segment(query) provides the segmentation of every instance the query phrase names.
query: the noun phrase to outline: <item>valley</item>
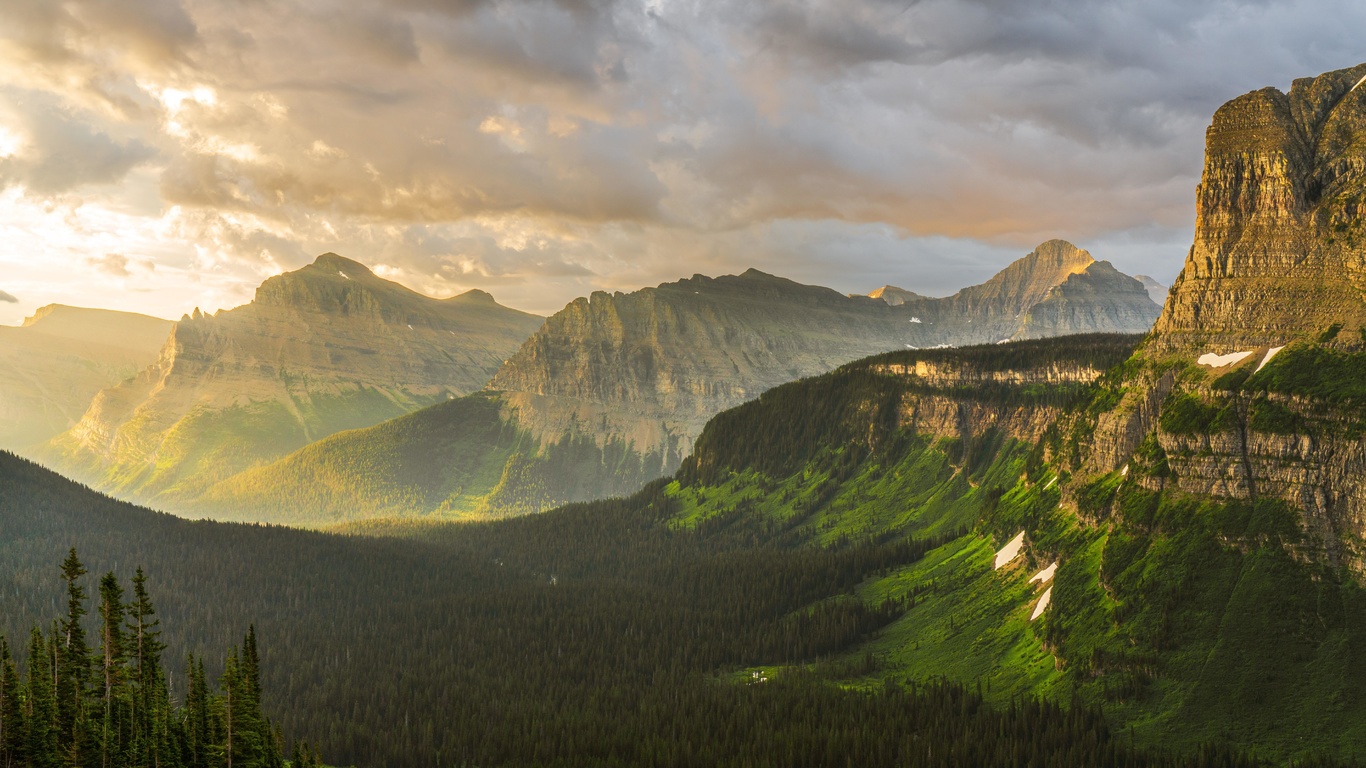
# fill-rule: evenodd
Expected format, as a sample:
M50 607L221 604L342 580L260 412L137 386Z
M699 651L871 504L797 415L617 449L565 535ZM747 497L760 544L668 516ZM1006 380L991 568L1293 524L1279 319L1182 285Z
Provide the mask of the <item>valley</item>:
M687 278L630 291L593 291L545 317L507 308L479 289L438 299L387 278L409 273L328 253L263 281L249 304L174 321L53 304L0 335L0 686L0 763L28 768L268 768L338 766L1079 766L1183 768L1356 765L1366 746L1366 241L1358 237L1366 179L1365 64L1239 95L1216 110L1206 133L1192 244L1173 285L1128 275L1065 240L1047 239L985 281L938 298L891 285L854 295L757 271ZM532 140L488 117L479 130L513 143Z

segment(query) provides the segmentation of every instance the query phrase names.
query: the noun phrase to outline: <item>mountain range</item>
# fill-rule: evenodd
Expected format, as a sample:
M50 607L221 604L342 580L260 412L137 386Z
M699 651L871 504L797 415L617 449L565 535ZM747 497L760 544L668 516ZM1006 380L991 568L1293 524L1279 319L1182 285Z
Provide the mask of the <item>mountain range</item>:
M1098 295L1080 259L1055 246L1038 259L1053 286L1036 285L1028 262L993 288L935 301L887 287L873 297L844 297L752 273L579 301L557 327L595 340L594 345L539 345L534 335L514 357L527 391L552 385L524 372L622 364L629 387L568 390L566 396L663 403L680 371L726 357L660 361L639 352L640 318L670 317L668 338L693 325L669 301L703 306L738 288L770 312L801 297L828 324L831 305L884 313L908 327L950 322L949 306L991 307L961 323L989 327L975 346L889 350L756 393L708 420L676 471L623 498L575 504L515 519L457 524L426 518L351 521L339 534L177 519L108 499L9 455L0 456L0 592L11 596L0 622L9 637L50 617L55 598L32 584L73 542L111 570L146 561L173 585L166 615L188 629L173 651L221 640L252 616L275 653L265 681L285 694L284 728L319 734L336 760L378 765L483 764L909 764L1154 765L1177 766L1336 765L1366 752L1366 512L1366 287L1357 282L1365 251L1354 233L1366 177L1366 64L1234 98L1213 117L1196 207L1195 244L1152 332L1028 338L1032 310L1009 316L1010 300L1048 304L1036 326L1097 316L1070 306ZM576 431L549 444L514 420L507 390L489 389L317 442L254 476L290 504L354 502L359 510L455 502L492 476L509 494L549 466L569 481L608 461L637 462L632 446ZM211 594L222 615L186 617ZM721 350L755 342L719 334ZM306 464L317 482L288 484ZM623 309L650 302L663 309L637 315ZM389 486L357 486L365 472Z
M175 323L154 362L132 378L99 393L75 425L48 442L35 456L92 485L127 498L168 506L193 498L214 483L339 431L368 426L479 389L543 318L500 306L488 294L475 290L444 300L433 299L379 277L359 263L327 253L305 268L266 280L248 305L206 316L198 310Z
M340 434L209 488L194 507L197 513L226 518L318 525L369 517L431 513L496 517L541 511L563 503L622 494L675 470L710 417L777 385L824 372L870 354L909 347L984 343L1088 331L1143 332L1160 311L1141 284L1062 240L1046 242L985 283L943 299L916 298L900 304L801 284L753 270L734 276L692 278L627 294L598 292L575 301L551 317L497 370L485 391L469 401L447 403L365 431Z
M19 327L0 326L0 448L11 450L31 449L76 424L96 393L130 378L155 360L172 328L172 322L137 314L55 305L41 307Z

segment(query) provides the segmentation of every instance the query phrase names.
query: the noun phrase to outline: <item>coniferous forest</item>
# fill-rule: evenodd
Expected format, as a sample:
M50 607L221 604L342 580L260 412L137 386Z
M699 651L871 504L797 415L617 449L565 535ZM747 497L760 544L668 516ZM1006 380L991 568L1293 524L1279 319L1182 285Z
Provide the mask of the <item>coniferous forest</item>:
M184 521L107 499L11 456L0 455L0 587L6 596L5 628L59 618L6 673L6 740L12 765L61 766L279 764L281 744L303 739L319 744L329 764L367 766L675 766L959 766L1254 766L1257 762L1227 747L1168 753L1135 746L1088 706L1021 699L989 706L973 686L893 680L873 690L844 690L833 682L876 662L835 659L905 610L916 595L871 605L850 595L865 577L920 559L940 543L936 538L850 541L829 549L783 546L783 532L737 514L688 530L661 524L674 510L661 482L626 500L577 505L531 518L430 530L410 539L347 537L270 527ZM125 573L129 563L144 563L168 597L155 615L135 569L131 599L123 594L117 576L102 578L95 609L87 610L75 559L56 591L52 564L74 542L95 570ZM257 648L253 631L234 653L208 655L252 622L270 643ZM173 676L154 663L157 652L167 659L194 654L189 673ZM786 673L752 675L771 664L791 664ZM311 750L296 756L300 766L314 761Z
M0 635L0 764L6 768L120 768L136 766L163 768L282 768L285 764L280 733L263 713L260 659L254 626L249 629L240 647L233 647L222 662L222 675L211 681L202 658L186 657L179 696L173 699L160 623L148 589L148 578L140 566L135 572L130 596L113 571L100 578L94 596L94 638L87 636L87 617L91 615L85 579L88 573L73 547L60 567L67 609L46 631L34 625L23 650L23 673L8 638ZM304 744L296 744L290 765L302 767L322 764L320 758Z

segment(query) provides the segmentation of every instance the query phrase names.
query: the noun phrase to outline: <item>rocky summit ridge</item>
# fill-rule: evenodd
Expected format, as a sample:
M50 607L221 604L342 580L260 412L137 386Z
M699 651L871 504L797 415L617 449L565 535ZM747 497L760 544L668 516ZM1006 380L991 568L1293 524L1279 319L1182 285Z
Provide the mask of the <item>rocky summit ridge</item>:
M752 269L738 276L695 277L627 294L598 292L576 300L551 317L496 374L488 388L500 391L525 427L549 440L574 427L598 436L621 436L646 451L665 446L669 455L683 457L709 417L784 382L821 373L867 355L910 347L953 346L1089 332L1145 332L1159 312L1141 284L1063 240L1050 240L985 282L939 300L888 286L869 296L846 296L829 289L801 284Z
M1207 131L1204 168L1196 196L1196 234L1183 271L1172 287L1168 307L1156 326L1164 348L1213 346L1274 346L1339 322L1353 335L1366 324L1366 226L1361 215L1366 208L1366 88L1358 87L1366 73L1366 64L1295 81L1288 94L1269 87L1233 99L1217 111Z
M1364 65L1296 80L1288 94L1268 87L1231 100L1217 111L1207 131L1203 176L1196 194L1196 229L1193 244L1153 332L1131 365L1118 406L1097 416L1086 471L1115 472L1138 457L1158 467L1138 479L1149 488L1259 503L1282 503L1298 511L1310 541L1296 556L1320 556L1366 574L1366 457L1362 439L1366 419L1366 218L1366 90Z
M157 360L132 379L98 394L76 426L54 439L39 455L47 462L100 489L137 499L171 505L193 496L213 482L341 430L363 427L478 389L543 319L498 305L480 291L442 300L431 298L380 277L361 264L329 252L301 269L266 279L250 304L209 315L196 310L175 324Z

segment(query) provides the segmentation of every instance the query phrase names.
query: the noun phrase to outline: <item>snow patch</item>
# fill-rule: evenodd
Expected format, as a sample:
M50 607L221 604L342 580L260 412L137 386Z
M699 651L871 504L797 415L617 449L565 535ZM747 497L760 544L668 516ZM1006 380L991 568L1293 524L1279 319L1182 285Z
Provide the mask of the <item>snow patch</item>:
M909 323L921 324L922 320L918 317L913 316L910 320Z
M1008 339L1002 339L996 342L997 345L1009 343L1010 339L1006 338Z
M1044 486L1043 490L1047 490L1052 487L1056 484L1058 478L1055 476L1050 479L1048 483Z
M995 554L995 560L994 569L999 569L1013 560L1018 556L1022 547L1025 534L1025 531L1022 530L1008 543L1000 550Z
M1042 584L1045 584L1052 580L1058 566L1058 562L1055 562L1037 573L1030 579L1030 583L1038 582Z
M1254 371L1254 373L1258 372L1270 362L1274 356L1284 349L1284 346L1277 346L1269 349L1258 366Z
M1355 91L1358 87L1362 85L1363 82L1366 82L1366 76L1361 77L1348 93Z
M1203 355L1197 360L1198 364L1216 368L1224 367L1238 362L1253 354L1254 351L1250 351L1236 352L1223 355L1219 355L1214 353L1207 353Z
M351 279L349 275L348 275L344 272L339 271L338 274L345 279L351 280L349 279Z
M1127 476L1129 469L1129 465L1126 464L1120 471L1121 476Z
M413 325L409 324L407 326L410 330L414 330Z
M1031 622L1040 617L1051 601L1051 595L1052 587L1050 586L1043 594L1039 600L1030 618Z

